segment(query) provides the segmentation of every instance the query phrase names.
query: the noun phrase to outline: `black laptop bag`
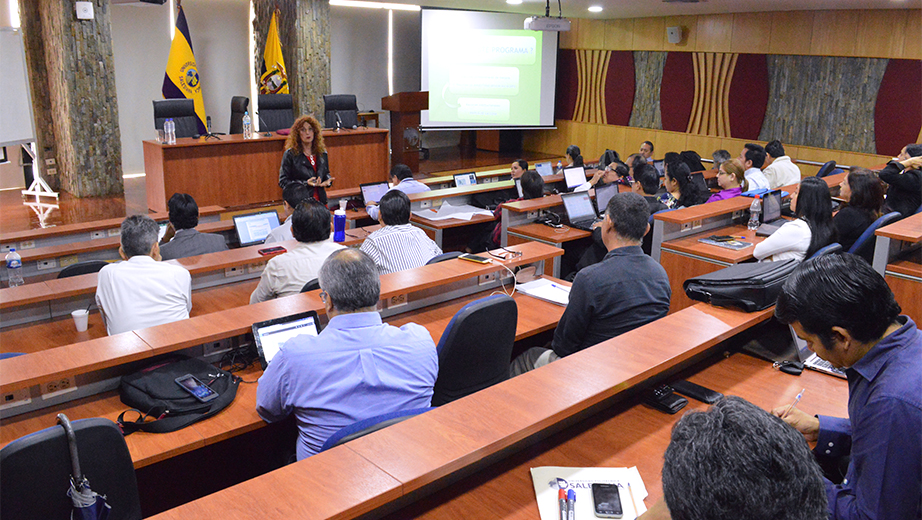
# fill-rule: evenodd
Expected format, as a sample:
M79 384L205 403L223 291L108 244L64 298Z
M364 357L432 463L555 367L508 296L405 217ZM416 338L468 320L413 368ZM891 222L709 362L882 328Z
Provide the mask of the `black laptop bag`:
M791 259L785 261L738 264L698 277L689 279L684 282L683 287L688 297L694 300L706 302L719 306L740 308L748 312L760 311L774 305L785 281L798 265L799 261Z

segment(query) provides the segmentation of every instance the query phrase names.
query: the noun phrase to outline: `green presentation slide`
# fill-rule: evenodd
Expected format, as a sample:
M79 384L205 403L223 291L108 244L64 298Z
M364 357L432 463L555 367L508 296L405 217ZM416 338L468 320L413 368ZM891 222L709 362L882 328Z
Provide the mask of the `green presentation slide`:
M500 125L538 125L541 105L541 69L542 33L537 31L519 30L470 30L438 38L429 48L429 122L453 122Z

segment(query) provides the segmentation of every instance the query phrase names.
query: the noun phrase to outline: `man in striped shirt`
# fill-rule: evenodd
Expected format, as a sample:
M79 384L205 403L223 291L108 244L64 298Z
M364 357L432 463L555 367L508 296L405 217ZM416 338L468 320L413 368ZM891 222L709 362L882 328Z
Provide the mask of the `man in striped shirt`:
M362 244L361 250L370 256L378 267L380 274L385 274L410 269L424 265L432 258L441 254L441 249L428 237L424 231L410 224L410 201L407 195L401 191L391 190L384 195L379 202L380 213L379 220L384 227L370 234Z

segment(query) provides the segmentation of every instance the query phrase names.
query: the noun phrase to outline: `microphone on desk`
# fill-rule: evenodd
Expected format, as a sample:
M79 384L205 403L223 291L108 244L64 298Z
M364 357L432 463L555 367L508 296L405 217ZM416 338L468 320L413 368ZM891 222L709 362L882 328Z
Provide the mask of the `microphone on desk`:
M335 128L337 131L341 129L343 125L343 123L339 113L339 111L334 111L336 121L336 125Z
M254 111L254 112L257 116L259 118L260 126L263 126L264 124L258 111ZM271 132L267 130L264 135L264 136L268 137L273 136ZM264 126L268 127L268 124Z

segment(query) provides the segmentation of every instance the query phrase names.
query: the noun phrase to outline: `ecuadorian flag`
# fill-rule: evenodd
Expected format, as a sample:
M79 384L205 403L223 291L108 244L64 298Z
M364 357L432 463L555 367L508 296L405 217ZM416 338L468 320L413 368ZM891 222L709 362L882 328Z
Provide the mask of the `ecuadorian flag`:
M171 45L162 88L162 93L165 99L187 98L194 100L195 110L198 120L198 132L203 135L206 131L206 116L201 89L200 79L197 69L192 47L192 43L184 13L180 5L176 25L176 32Z
M259 89L261 94L284 94L289 93L289 89L281 44L278 34L276 11L272 15L267 36L261 73Z

